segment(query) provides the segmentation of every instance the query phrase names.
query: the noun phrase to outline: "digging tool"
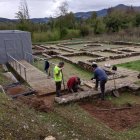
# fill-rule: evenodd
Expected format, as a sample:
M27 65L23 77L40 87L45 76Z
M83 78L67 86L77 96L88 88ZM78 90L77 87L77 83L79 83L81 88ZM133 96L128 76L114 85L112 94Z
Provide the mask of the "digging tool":
M65 87L64 78L63 71L61 69L62 75L62 81L63 83L64 89L65 91Z
M120 95L117 89L116 88L115 73L115 72L114 70L113 75L114 86L114 90L112 92L113 96L117 97L121 96Z

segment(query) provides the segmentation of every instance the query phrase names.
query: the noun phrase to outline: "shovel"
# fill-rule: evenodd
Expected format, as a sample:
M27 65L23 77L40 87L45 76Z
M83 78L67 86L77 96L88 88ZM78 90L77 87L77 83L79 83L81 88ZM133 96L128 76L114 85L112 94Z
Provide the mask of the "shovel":
M62 75L62 80L64 88L64 92L65 90L65 85L64 80L63 71L61 71Z
M120 95L117 89L116 90L116 86L115 75L114 77L115 73L114 71L113 76L114 86L114 90L112 92L113 96L117 97L121 96Z

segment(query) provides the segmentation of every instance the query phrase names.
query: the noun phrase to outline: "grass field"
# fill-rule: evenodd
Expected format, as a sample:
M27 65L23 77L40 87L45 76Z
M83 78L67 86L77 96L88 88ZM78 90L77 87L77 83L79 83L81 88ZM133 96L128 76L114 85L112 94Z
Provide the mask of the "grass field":
M92 75L93 77L92 73L82 69L81 68L69 63L64 61L65 65L64 66L63 72L65 81L66 81L70 78L68 77L74 76L78 76L82 79L87 80L91 79ZM33 63L33 65L40 69L40 70L45 72L44 69L44 61L38 61L37 63L37 61ZM61 60L62 62L62 60L57 58L53 58L48 61L51 62L52 62L57 65ZM53 77L53 70L54 66L50 66L50 72Z
M121 95L119 98L109 97L108 96L108 100L109 100L114 104L118 106L121 106L125 104L140 104L140 96L138 96L131 94L127 92L125 92L122 94Z
M140 72L140 60L136 60L138 61L134 61L120 64L116 65L118 66L130 69L135 70Z
M127 62L127 63L118 64L117 66L129 69L133 70L138 71L140 72L140 60L136 60L138 61ZM140 85L140 81L139 79L136 83L135 81L135 84Z

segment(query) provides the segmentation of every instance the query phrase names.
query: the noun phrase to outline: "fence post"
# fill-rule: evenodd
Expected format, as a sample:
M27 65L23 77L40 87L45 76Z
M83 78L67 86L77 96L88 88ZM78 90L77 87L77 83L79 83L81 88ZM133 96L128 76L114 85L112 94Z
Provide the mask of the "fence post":
M17 70L17 62L15 60L16 68L16 72Z
M20 76L21 74L21 65L19 64Z
M25 67L24 69L25 77L25 81L27 81L26 69Z

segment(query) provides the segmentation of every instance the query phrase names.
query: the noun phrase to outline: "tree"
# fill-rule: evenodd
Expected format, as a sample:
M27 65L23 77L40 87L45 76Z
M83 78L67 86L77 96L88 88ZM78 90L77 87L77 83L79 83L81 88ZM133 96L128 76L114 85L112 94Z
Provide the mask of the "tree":
M19 10L16 14L16 18L20 19L19 20L18 28L21 30L29 30L29 28L30 20L28 19L30 19L28 7L26 0L21 0L20 3Z
M100 19L96 19L95 25L94 28L94 33L96 34L100 34L104 32L105 30L105 26L102 20Z
M136 15L135 24L138 28L140 25L140 14L138 12Z
M26 0L21 0L20 3L19 10L16 14L16 19L17 17L20 21L21 22L27 22L29 19L30 18L29 13L28 6Z
M63 16L67 14L68 12L68 4L65 0L64 3L63 1L59 7L58 6L60 16Z
M97 16L97 13L95 12L93 12L91 16L92 21L93 20L96 20Z
M86 24L82 24L84 25L81 25L80 30L80 34L84 37L88 35L89 35L89 28Z

